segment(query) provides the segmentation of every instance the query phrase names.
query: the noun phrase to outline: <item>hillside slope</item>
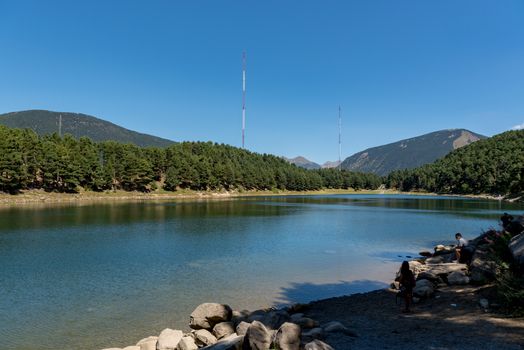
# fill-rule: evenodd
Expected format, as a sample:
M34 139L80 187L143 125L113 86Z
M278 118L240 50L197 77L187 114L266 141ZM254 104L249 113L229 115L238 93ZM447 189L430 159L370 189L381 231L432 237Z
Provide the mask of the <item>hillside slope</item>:
M299 167L307 169L320 169L321 167L320 165L307 159L306 158L301 156L298 156L294 158L288 158L284 157L285 160L292 164L294 164Z
M381 146L370 148L346 158L342 163L341 168L347 170L371 173L384 176L395 170L415 168L425 164L431 163L438 159L443 157L450 152L486 137L464 129L448 129L434 132Z
M151 146L158 147L165 147L176 143L173 141L129 130L104 120L84 114L64 112L56 112L44 110L28 110L26 111L13 112L0 115L0 124L13 128L25 128L34 130L37 134L42 135L51 134L58 131L59 116L62 115L62 134L70 134L76 138L86 136L95 141L107 141L111 140L123 143L131 143L138 146L147 147Z

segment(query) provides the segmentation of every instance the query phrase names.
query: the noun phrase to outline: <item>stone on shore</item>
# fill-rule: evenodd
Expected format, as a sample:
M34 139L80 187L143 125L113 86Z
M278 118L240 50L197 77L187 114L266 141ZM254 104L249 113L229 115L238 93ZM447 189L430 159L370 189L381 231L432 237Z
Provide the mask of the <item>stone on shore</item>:
M247 332L247 331L251 325L251 324L244 321L243 321L239 323L239 324L236 328L236 332L237 334L242 336L246 334Z
M156 336L151 336L146 338L140 340L140 341L135 345L140 347L140 350L156 350L157 340L158 342L158 337Z
M167 328L160 333L158 339L157 346L157 350L172 350L176 349L179 343L183 336L183 332L179 330L175 330Z
M217 343L217 339L212 333L205 329L199 329L201 330L197 330L194 332L195 340L196 344L200 346L205 346L212 345L216 343Z
M520 266L524 266L524 233L520 233L520 234L516 236L511 239L508 246L515 262Z
M305 345L304 349L307 350L334 350L334 348L327 344L319 340L313 340Z
M303 317L294 321L294 323L298 325L302 328L311 329L319 326L319 322L307 317Z
M460 271L455 271L450 273L447 277L448 283L451 285L464 285L469 283L470 279L464 272Z
M198 306L190 315L190 322L189 326L193 329L207 329L209 330L213 328L215 324L222 322L227 322L231 320L232 316L232 309L227 305L220 304L216 303L203 303Z
M213 345L207 346L200 349L211 350L242 350L244 337L243 336L239 336L235 334L233 334L221 340L217 343Z
M180 341L178 345L177 350L197 350L198 348L193 337L189 336L184 336Z
M348 336L357 337L357 334L350 330L346 327L340 322L336 321L332 321L327 323L322 326L323 330L328 333L334 333L339 332L348 335Z
M141 348L140 347L135 345L136 346L128 346L122 349L123 350L141 350Z
M301 341L301 328L297 324L286 322L278 329L275 339L275 344L277 349L284 350L299 350L300 345Z
M271 344L271 333L267 329L261 322L257 321L253 321L251 325L248 329L244 337L243 344L243 348L247 349L268 350Z
M222 322L215 325L212 332L214 336L218 339L221 339L226 337L236 332L232 322Z
M263 315L263 317L258 320L264 324L264 325L270 329L278 329L281 325L290 320L290 317L288 313L284 310L272 310Z
M432 282L426 279L422 279L417 281L415 288L413 289L413 293L414 295L422 298L426 298L431 297L434 293L434 286Z
M317 327L303 332L302 333L302 339L308 340L308 341L316 339L323 338L324 334L323 328Z
M470 264L470 269L471 281L476 284L480 285L488 283L495 279L497 269L497 265L494 261L490 260L486 251L479 249L477 249L473 255L472 260Z

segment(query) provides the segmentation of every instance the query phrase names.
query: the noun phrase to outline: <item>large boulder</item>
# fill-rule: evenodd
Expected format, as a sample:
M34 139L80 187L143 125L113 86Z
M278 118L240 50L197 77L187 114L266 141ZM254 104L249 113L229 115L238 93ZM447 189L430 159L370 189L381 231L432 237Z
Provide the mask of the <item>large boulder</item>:
M286 322L290 321L290 315L284 310L273 310L268 312L259 320L261 321L264 325L270 329L274 329L275 330L279 328L280 326Z
M232 317L232 309L227 305L220 304L216 303L203 303L198 306L190 315L190 322L189 326L193 329L212 329L217 323L230 321Z
M473 255L472 260L470 264L470 278L472 283L479 284L485 284L490 282L494 280L496 276L497 268L497 264L489 258L487 251L479 249L477 249Z
M212 345L216 343L217 343L217 339L212 333L205 329L199 329L201 330L197 330L194 332L195 340L196 344L202 347L205 346Z
M284 350L299 350L300 345L301 341L301 328L297 324L286 322L278 329L275 339L275 344L277 349Z
M518 265L523 266L524 266L524 233L521 233L511 239L508 246L510 250L514 260Z
M246 334L247 332L247 331L251 325L252 324L243 321L239 323L236 328L236 332L237 334L242 336Z
M179 330L175 330L167 328L160 333L158 339L157 346L157 350L172 350L176 349L179 343L183 336L183 332Z
M426 279L422 279L417 281L415 288L413 290L413 294L418 297L425 298L431 297L434 293L434 286L432 282Z
M242 350L243 348L243 341L244 337L243 336L239 336L235 334L233 334L229 336L225 338L224 338L215 344L200 349L211 350Z
M334 348L327 344L319 340L313 340L305 345L304 349L307 350L334 350Z
M233 325L233 322L223 322L216 324L213 328L213 334L217 339L221 339L226 337L234 333L235 333L235 329Z
M324 337L324 332L322 328L318 327L311 329L302 332L302 339L308 341L314 340L315 339L319 339Z
M346 327L340 322L336 321L330 321L322 326L323 330L328 333L342 333L349 336L356 337L357 337L357 334Z
M158 339L158 337L156 336L150 336L150 337L142 339L138 342L137 343L136 345L140 347L140 350L156 350L156 346Z
M177 350L197 350L198 348L193 337L189 336L184 336L180 341L178 345Z
M447 276L448 283L451 285L464 285L469 283L471 279L467 276L466 276L464 272L460 271L454 271Z
M253 321L251 325L248 329L244 337L243 344L243 349L250 350L248 349L257 350L269 350L271 343L271 334L267 328L261 322L257 321Z

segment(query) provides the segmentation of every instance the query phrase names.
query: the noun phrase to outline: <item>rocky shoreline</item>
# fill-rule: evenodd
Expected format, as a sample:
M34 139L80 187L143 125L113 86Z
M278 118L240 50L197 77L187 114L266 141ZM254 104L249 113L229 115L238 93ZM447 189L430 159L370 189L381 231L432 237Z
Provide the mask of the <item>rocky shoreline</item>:
M500 305L495 301L493 292L498 266L491 253L494 244L493 237L500 237L500 232L489 231L468 242L472 254L463 263L454 261L456 247L439 245L435 247L433 252L420 252L421 257L408 261L417 281L414 290L414 312L407 314L400 313L400 307L394 299L399 288L398 282L392 282L390 289L324 300L278 309L269 309L253 311L234 311L227 305L212 303L201 304L189 316L189 332L167 328L157 336L150 336L139 341L134 345L123 348L108 348L103 350L219 350L278 349L285 350L374 349L378 348L401 349L479 349L524 349L524 318L508 318L498 312ZM512 236L508 246L515 264L524 268L524 218L518 218L516 228L519 232L507 233ZM433 338L419 340L411 339L410 332L415 336L421 333Z

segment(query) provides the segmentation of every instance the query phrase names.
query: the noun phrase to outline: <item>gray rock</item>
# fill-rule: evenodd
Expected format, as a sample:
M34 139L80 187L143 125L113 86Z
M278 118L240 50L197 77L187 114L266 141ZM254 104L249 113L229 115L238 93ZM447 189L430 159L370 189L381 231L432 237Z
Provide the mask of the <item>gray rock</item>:
M261 322L257 321L253 321L251 325L248 329L244 337L243 344L243 349L250 350L248 349L261 350L268 350L271 344L271 335L265 326Z
M239 336L235 334L233 334L229 336L225 338L224 338L217 343L213 345L208 346L200 349L213 350L242 350L244 337L243 336Z
M434 286L432 282L426 279L420 279L422 280L418 280L416 285L414 289L413 290L413 294L418 297L422 298L426 298L431 297L434 293Z
M450 273L447 277L448 283L451 285L464 285L469 283L471 279L467 276L466 276L464 272L460 271L455 271Z
M212 333L205 329L200 329L194 332L195 338L195 343L199 346L206 346L215 344L218 340L217 339Z
M263 323L264 325L270 329L278 329L281 325L290 320L290 316L289 315L286 311L282 310L273 310L268 312L267 312L259 321Z
M218 339L221 339L235 333L235 329L233 325L233 322L222 322L215 325L212 332L214 336Z
M301 328L297 324L286 322L278 329L275 339L275 344L277 349L284 350L299 350L300 345L301 341Z
M523 266L524 266L524 233L520 233L511 239L508 245L509 248L514 260L518 265Z
M123 350L141 350L140 347L141 346L136 346L137 345L133 346L128 346L122 349Z
M305 316L304 315L303 313L295 313L291 315L290 316L291 321L296 323L295 321Z
M179 343L183 336L183 332L179 330L175 330L167 328L160 333L158 338L157 345L157 350L172 350L176 349Z
M418 280L424 279L429 280L435 283L441 283L442 281L441 277L433 271L431 270L427 270L429 271L424 271L418 274L417 279Z
M471 282L482 285L490 282L494 280L496 275L497 269L497 265L494 261L490 260L487 252L478 248L473 255L470 265L470 270Z
M409 261L410 270L416 275L423 271L424 271L428 268L425 265L417 261L413 260L411 261Z
M156 350L157 340L158 342L158 337L156 336L150 336L150 337L140 340L136 345L140 347L140 350Z
M309 329L314 328L319 326L319 322L307 317L303 317L293 322L303 328Z
M241 336L242 336L246 334L248 329L251 325L252 324L242 321L236 328L236 333Z
M231 321L232 321L235 327L241 322L244 321L246 321L250 313L248 310L244 310L240 311L233 311L232 313L232 317Z
M203 303L196 308L190 315L190 322L189 326L193 329L212 329L215 324L222 322L227 322L231 320L232 316L232 309L227 305L220 304L214 303Z
M189 336L184 336L180 341L177 347L177 350L197 350L198 348L193 337Z
M306 344L304 348L306 350L334 350L334 348L327 344L319 340L313 340L313 341Z
M358 335L346 327L340 322L336 321L332 321L327 323L322 326L323 330L328 333L341 333L345 334L349 336L355 337Z
M304 339L311 340L316 339L323 338L324 334L323 328L317 327L306 331L304 331L302 333L302 338Z

